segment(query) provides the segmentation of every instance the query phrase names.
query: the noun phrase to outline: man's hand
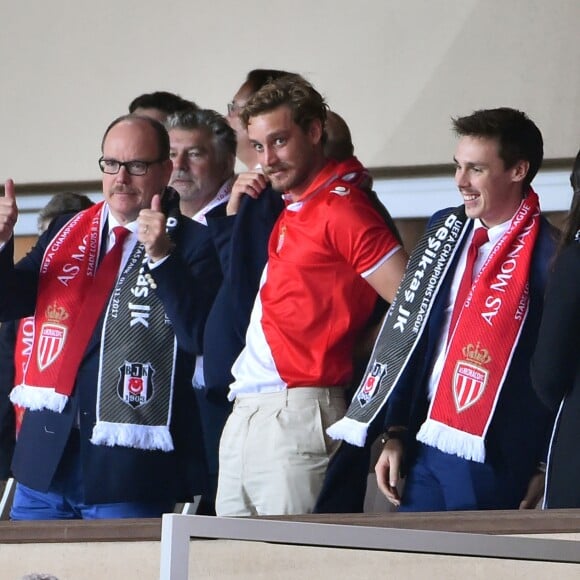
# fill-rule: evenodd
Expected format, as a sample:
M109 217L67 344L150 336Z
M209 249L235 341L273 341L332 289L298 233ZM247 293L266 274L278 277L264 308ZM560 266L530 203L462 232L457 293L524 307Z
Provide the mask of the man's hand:
M166 217L161 210L161 196L157 194L153 196L150 209L142 209L139 214L137 221L138 225L138 241L144 245L146 253L152 262L154 263L169 255L172 248L172 242L166 232Z
M18 217L18 210L16 202L16 197L14 183L12 179L8 179L5 183L5 193L4 197L0 197L0 243L7 243L13 235L14 227Z
M545 472L538 471L537 473L533 475L529 482L525 497L523 499L520 503L519 509L534 509L543 496L545 485Z
M248 195L254 199L258 198L261 193L269 183L266 178L262 173L256 172L248 172L239 174L233 185L229 200L226 209L227 215L236 215L239 209L243 195Z
M396 506L400 506L400 499L397 487L399 481L404 452L403 447L403 443L397 439L389 439L385 444L375 466L375 472L377 479L377 484L382 493L385 495L389 502Z

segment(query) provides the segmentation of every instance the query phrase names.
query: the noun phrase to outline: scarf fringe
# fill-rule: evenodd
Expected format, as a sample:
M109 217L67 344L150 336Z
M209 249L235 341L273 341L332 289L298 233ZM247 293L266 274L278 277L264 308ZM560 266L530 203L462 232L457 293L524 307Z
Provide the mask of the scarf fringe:
M118 446L129 447L146 450L160 450L166 452L173 451L174 447L172 438L168 426L151 426L115 423L103 421L99 421L94 427L91 442L96 445Z
M423 424L417 434L416 439L424 444L435 447L445 453L458 456L462 458L480 463L485 462L485 446L483 438L454 428L431 419L427 419Z
M368 428L368 424L350 418L345 416L337 422L327 428L326 433L332 438L336 440L343 440L352 445L363 447L365 444Z
M33 411L48 410L60 413L64 410L69 397L56 391L53 387L37 387L24 384L21 384L14 387L11 392L9 397L12 403Z
M354 445L364 446L368 426L377 419L392 392L400 385L407 370L414 362L417 347L426 328L435 301L457 253L458 249L468 230L464 207L460 206L433 219L411 256L406 272L384 321L373 348L365 373L352 399L346 415L350 422L341 420L338 428L330 427L327 431L331 437L343 438ZM405 323L400 322L402 316Z

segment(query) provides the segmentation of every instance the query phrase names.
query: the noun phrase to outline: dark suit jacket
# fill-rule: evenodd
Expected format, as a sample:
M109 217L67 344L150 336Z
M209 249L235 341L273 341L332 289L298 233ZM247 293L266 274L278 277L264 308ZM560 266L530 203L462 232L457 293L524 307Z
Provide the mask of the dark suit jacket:
M555 246L555 229L542 217L540 231L534 250L530 278L530 299L529 312L520 337L491 423L486 436L486 459L506 483L506 490L512 498L512 503L515 508L524 496L527 485L539 462L545 460L549 431L554 416L541 403L532 389L529 365L536 341L543 304L544 289L550 262ZM362 511L371 446L377 435L392 425L408 426L406 464L412 466L417 449L416 435L428 413L427 382L440 332L446 299L450 289L453 270L457 267L453 264L435 301L427 327L415 352L397 387L390 396L385 411L378 416L370 427L365 448L361 449L344 443L330 463L323 489L314 511L322 512ZM435 214L432 219L448 211L444 210Z
M0 481L11 477L10 467L14 450L15 440L15 416L13 406L8 396L14 385L14 351L18 321L3 322L0 328Z
M246 196L242 199L239 211L235 216L225 216L225 205L216 208L207 214L208 226L219 257L223 276L223 280L208 316L203 339L205 391L197 391L202 418L210 473L217 475L219 441L224 424L231 410L231 403L227 401L227 394L232 380L231 367L245 345L245 337L252 309L259 287L260 279L267 260L268 241L273 227L284 206L281 194L267 187L257 199Z
M529 281L530 287L529 311L511 361L485 441L486 459L501 480L505 482L504 489L513 507L517 507L525 495L526 488L540 461L545 461L550 427L554 416L542 404L533 390L530 375L530 361L536 342L543 306L543 301L548 270L555 246L554 228L542 217L539 235L535 245ZM416 447L416 434L428 412L427 379L434 357L447 295L450 288L452 276L448 275L434 304L427 328L418 350L401 381L389 399L386 412L385 428L395 425L408 425L408 464L413 464Z
M119 447L96 446L89 441L95 421L97 384L102 316L88 345L77 375L74 392L62 413L43 411L26 412L14 454L12 469L18 481L41 492L49 489L63 455L77 416L80 420L80 443L85 503L101 503L135 501L141 502L188 499L195 493L205 491L207 473L195 397L190 384L194 354L200 352L204 323L220 279L219 267L206 227L181 217L174 234L175 248L167 260L151 272L157 286L156 290L174 327L179 347L176 367L173 412L170 426L175 448L174 452L148 451ZM12 240L0 254L0 316L2 320L19 318L32 314L35 303L39 268L45 248L66 220L61 220L51 226L27 256L14 267Z
M532 376L535 388L539 396L550 409L559 411L552 438L548 468L545 505L550 508L580 508L580 454L577 447L580 433L580 326L580 291L578 285L580 273L580 243L572 242L560 252L550 276L536 350L532 362Z

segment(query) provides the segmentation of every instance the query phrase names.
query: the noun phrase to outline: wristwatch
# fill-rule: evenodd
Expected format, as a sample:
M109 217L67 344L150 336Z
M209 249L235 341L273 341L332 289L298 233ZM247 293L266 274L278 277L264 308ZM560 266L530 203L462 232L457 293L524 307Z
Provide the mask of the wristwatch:
M381 436L380 440L382 445L384 445L390 440L394 439L405 443L407 434L405 429L401 430L390 430L384 432Z

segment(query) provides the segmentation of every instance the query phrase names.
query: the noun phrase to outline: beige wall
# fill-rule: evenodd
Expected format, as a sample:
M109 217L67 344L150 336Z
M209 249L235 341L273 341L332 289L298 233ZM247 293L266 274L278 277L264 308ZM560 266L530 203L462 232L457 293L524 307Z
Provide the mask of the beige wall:
M161 89L172 90L222 112L248 69L256 67L284 68L304 73L327 97L330 105L345 116L352 127L360 158L371 167L444 163L451 160L453 140L449 130L449 117L483 107L510 105L527 110L544 131L547 158L574 157L580 140L580 91L578 25L580 10L579 0L397 0L311 0L177 1L137 0L86 2L55 0L49 3L26 0L1 4L0 73L2 84L0 115L0 180L10 176L23 183L98 179L99 140L105 127L139 93Z

